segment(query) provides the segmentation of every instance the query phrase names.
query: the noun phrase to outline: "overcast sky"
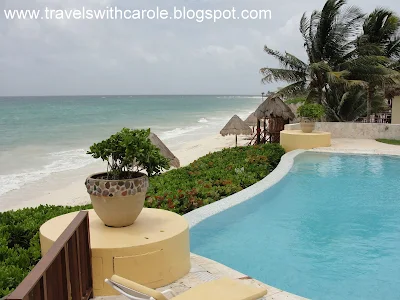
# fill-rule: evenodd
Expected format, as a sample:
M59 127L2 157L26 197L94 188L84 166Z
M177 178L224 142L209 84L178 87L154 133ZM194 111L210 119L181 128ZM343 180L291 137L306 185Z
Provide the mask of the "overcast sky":
M290 52L305 59L298 23L303 12L321 8L325 1L319 0L273 1L263 0L80 0L0 0L0 95L89 95L112 94L256 94L276 88L279 84L261 85L259 69L264 66L277 66L276 61L263 52L264 43L277 50ZM271 9L273 20L221 20L216 23L209 21L198 23L193 20L149 20L145 21L121 20L5 20L3 9L37 9L47 7L57 9L81 9L83 5L88 9L100 9L109 6L117 6L122 9L154 9L158 6L162 9L172 10L174 6L195 9L230 9L234 6L239 12L243 9ZM399 0L349 0L348 4L360 6L366 12L370 12L377 6L383 6L400 12Z

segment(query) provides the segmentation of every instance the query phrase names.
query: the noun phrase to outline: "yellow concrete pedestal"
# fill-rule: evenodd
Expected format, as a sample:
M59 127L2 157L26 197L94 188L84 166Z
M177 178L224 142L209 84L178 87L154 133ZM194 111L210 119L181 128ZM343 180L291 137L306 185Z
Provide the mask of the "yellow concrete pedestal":
M186 275L190 270L189 226L184 218L169 211L145 208L132 226L121 228L114 228L106 227L93 210L89 211L91 245L93 272L94 296L105 296L118 294L111 287L104 283L104 278L109 278L114 274L124 277L152 288L158 288L169 284ZM70 213L50 220L40 227L40 237L42 253L44 255L78 213Z
M281 145L285 150L287 152L292 151L298 149L311 149L319 147L327 147L331 146L331 133L327 132L321 132L315 131L311 133L305 133L300 130L285 130L280 132L280 141Z

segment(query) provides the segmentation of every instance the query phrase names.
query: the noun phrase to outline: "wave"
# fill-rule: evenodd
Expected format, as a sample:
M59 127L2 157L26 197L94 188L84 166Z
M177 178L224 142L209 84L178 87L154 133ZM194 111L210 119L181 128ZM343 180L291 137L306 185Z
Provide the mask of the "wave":
M160 138L163 140L166 140L178 137L182 135L196 131L203 128L202 126L188 126L190 127L180 128L176 128L172 130L168 131L162 133Z
M206 118L202 118L198 120L198 123L208 123L209 122Z
M63 151L48 154L49 160L53 162L43 166L40 170L29 170L19 173L0 175L0 196L5 194L13 190L17 190L24 186L24 185L38 181L47 177L54 173L78 169L90 164L93 163L93 158L86 154L86 151L82 149L77 149L73 150Z

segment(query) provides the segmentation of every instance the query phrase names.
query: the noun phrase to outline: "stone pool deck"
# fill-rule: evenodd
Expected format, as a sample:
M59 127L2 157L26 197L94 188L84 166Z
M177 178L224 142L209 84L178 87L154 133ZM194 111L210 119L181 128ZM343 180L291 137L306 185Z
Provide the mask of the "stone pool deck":
M400 145L393 145L377 142L376 140L368 139L346 139L342 138L340 139L332 139L332 144L330 147L326 147L316 148L310 151L337 152L342 153L365 154L396 155L400 155Z
M191 270L186 276L167 286L157 289L161 291L168 289L171 289L178 294L182 293L195 286L210 281L223 277L227 277L238 280L246 284L263 287L267 287L268 293L265 297L259 299L266 300L296 300L307 299L299 296L294 295L251 278L245 275L221 264L206 258L191 253ZM126 300L127 298L123 296L110 296L106 297L96 297L95 300Z

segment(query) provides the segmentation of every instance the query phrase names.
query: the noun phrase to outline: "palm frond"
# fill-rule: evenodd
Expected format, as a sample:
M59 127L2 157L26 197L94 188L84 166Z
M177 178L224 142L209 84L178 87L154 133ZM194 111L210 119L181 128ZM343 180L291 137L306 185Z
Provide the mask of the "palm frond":
M328 72L332 71L331 67L325 62L321 61L319 62L310 64L310 70L312 70L314 72Z
M283 88L278 91L277 94L284 96L292 97L293 96L304 95L306 92L307 82L305 81L298 81Z
M386 46L385 52L385 56L386 56L393 59L400 59L400 36L397 36L390 40Z
M271 68L261 68L260 73L265 76L262 80L263 83L268 83L276 81L284 81L292 83L295 82L299 81L304 80L305 76L305 73L303 72L292 70L283 69Z
M266 46L264 46L264 51L270 55L276 58L280 63L282 67L305 72L307 65L299 59L293 55L289 53L282 54L278 51L271 49Z
M368 36L369 42L374 43L380 43L388 41L398 30L400 27L400 22L398 17L392 11L382 8L377 8L366 18L363 27L364 35Z
M347 71L343 71L341 72L327 72L326 74L327 82L330 84L346 84L347 79L346 81L345 77L350 73Z

